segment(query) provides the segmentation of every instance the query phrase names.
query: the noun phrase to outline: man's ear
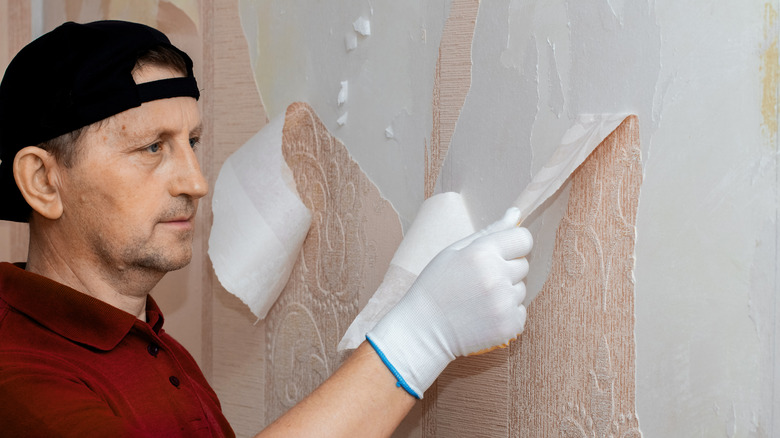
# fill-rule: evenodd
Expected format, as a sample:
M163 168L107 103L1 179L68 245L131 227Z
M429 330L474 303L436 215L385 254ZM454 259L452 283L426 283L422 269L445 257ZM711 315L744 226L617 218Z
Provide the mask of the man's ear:
M52 154L38 147L28 146L19 151L15 157L13 165L14 178L23 196L32 209L47 219L54 220L58 219L63 213L63 205L57 182L60 165Z

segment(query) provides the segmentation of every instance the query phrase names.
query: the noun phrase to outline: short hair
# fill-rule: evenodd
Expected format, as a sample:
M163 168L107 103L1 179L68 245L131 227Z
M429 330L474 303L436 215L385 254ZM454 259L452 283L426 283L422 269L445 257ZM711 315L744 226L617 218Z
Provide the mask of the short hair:
M76 162L80 149L78 143L82 136L90 127L99 126L104 121L99 121L92 124L77 129L41 143L36 146L52 154L57 162L69 168ZM165 46L159 45L148 49L140 54L133 69L133 73L147 66L153 66L165 68L169 68L174 71L185 76L187 75L187 63L180 53Z

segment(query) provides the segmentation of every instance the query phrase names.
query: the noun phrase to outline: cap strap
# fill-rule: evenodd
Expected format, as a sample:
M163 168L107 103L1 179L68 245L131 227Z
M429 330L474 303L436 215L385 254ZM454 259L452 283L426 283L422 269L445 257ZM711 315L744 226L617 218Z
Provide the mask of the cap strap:
M160 99L176 97L192 97L197 100L200 95L195 78L188 75L188 77L179 77L163 79L149 82L145 82L137 85L138 93L142 103Z

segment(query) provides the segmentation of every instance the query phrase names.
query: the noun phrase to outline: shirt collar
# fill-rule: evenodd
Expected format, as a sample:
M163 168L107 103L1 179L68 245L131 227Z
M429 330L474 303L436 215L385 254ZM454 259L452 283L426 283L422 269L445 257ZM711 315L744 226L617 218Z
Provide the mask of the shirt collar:
M16 309L51 330L73 341L106 351L110 350L117 346L136 324L148 325L155 333L160 333L164 320L161 311L151 296L147 297L146 311L148 323L141 321L133 315L110 305L102 301L47 278L24 270L22 265L0 263L0 297Z

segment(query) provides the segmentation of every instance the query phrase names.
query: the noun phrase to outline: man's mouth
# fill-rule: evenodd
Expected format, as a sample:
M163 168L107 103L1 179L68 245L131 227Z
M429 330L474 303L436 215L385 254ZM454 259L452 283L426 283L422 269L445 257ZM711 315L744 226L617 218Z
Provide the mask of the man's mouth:
M177 216L167 219L160 221L162 224L179 228L186 229L192 229L194 226L194 219L195 215L194 213L190 215L183 215Z

